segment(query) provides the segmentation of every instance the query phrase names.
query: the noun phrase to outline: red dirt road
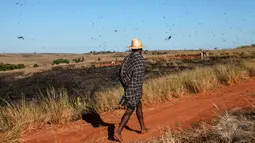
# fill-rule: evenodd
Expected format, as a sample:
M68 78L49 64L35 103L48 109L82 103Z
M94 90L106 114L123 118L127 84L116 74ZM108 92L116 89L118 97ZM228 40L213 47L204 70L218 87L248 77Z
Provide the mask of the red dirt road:
M141 139L146 140L161 135L161 127L180 128L186 128L199 121L210 121L217 117L217 113L224 110L228 110L237 107L244 107L242 108L250 107L255 105L255 96L250 96L251 94L255 94L255 78L254 78L247 81L230 86L218 88L211 92L201 93L194 96L185 97L171 100L160 105L154 105L144 108L145 124L151 129L150 132L144 134L140 134L134 131L124 129L122 135L125 142ZM91 123L96 121L96 115L92 121L80 121L60 126L46 127L28 132L21 137L21 141L25 143L74 143L97 142L114 142L108 140L108 136L111 136L113 130L117 128L121 117L124 111L123 110L120 110L109 113L104 113L100 114L102 120L106 123L99 127L93 127ZM139 130L139 124L134 113L128 124L128 127L134 130Z

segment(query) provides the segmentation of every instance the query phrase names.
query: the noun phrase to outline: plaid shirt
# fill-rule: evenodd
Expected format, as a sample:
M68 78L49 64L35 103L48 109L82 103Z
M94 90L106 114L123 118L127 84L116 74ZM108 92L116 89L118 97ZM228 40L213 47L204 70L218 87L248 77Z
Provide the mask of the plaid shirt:
M125 58L123 61L120 72L120 79L125 91L124 95L128 101L128 105L129 104L133 106L136 106L139 101L141 100L142 96L143 85L143 81L145 77L145 61L143 57L143 56L138 53L134 52L131 53L131 54L126 57Z

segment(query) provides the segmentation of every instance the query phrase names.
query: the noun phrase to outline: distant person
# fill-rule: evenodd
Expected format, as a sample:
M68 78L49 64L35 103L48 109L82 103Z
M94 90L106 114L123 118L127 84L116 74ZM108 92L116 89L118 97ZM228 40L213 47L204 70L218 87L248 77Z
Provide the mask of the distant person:
M205 56L207 56L207 51L204 50L200 52L201 59L204 59Z
M141 101L143 93L143 80L145 76L145 61L142 55L143 50L142 50L144 47L140 39L134 39L133 38L132 43L129 47L132 51L131 52L127 57L125 57L121 66L120 73L120 80L122 85L124 89L124 94L121 99L120 104L127 107L127 108L124 114L121 119L121 121L118 128L114 134L114 138L119 141L123 141L121 137L121 133L123 129L126 125L135 109L136 107L136 114L140 125L141 131L141 133L144 133L148 131L148 128L145 127L142 109L142 105Z
M200 54L200 58L203 59L203 55L204 57L203 52L204 51L201 51Z
M207 56L207 51L203 51L203 56Z

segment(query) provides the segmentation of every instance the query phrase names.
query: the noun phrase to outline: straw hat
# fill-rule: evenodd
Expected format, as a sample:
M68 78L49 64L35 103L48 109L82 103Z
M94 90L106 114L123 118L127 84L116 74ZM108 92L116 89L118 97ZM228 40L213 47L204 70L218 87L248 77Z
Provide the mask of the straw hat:
M140 49L145 47L144 45L143 47L141 40L139 39L133 39L131 43L131 46L128 47L131 49Z

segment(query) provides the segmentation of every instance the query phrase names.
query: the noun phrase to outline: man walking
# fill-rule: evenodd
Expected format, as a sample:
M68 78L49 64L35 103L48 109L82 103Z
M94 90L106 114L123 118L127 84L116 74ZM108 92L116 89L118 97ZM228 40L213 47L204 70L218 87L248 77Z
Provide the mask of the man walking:
M124 114L121 119L121 121L117 130L114 135L115 139L119 141L123 141L121 137L121 133L123 129L126 125L131 116L135 109L136 107L136 113L141 129L141 133L147 132L148 130L145 125L143 116L141 98L142 100L143 90L143 80L145 76L145 61L142 55L142 48L144 48L140 39L134 39L133 38L132 43L129 47L132 51L124 60L121 67L120 74L120 79L122 84L124 88L124 94L121 101L122 103L126 103L125 105L127 108Z

